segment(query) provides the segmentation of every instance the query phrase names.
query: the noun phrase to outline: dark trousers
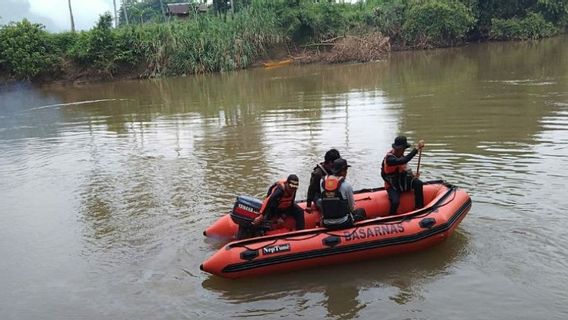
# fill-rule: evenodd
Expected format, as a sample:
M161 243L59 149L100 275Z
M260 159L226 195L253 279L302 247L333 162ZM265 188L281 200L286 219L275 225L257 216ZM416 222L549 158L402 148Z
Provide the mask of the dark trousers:
M265 217L266 221L272 219L273 217L290 216L294 217L296 225L296 230L303 230L305 227L304 212L296 203L294 205L286 209L276 209L268 213Z
M322 223L324 227L334 230L348 228L353 226L354 222L365 220L367 218L365 209L363 208L357 208L353 210L353 212L348 215L348 219L344 222L340 224L336 225L327 225L324 223Z
M424 206L423 191L423 183L420 179L412 178L412 180L409 185L410 185L410 190L414 190L415 202L415 209L422 208ZM396 189L392 187L387 188L387 191L391 206L390 207L390 214L392 215L396 214L397 211L400 204L400 196L402 192Z
M365 209L363 208L357 208L353 210L352 214L355 222L364 220L367 218Z
M321 195L317 194L314 197L313 202L318 210L318 211L322 212L321 201Z

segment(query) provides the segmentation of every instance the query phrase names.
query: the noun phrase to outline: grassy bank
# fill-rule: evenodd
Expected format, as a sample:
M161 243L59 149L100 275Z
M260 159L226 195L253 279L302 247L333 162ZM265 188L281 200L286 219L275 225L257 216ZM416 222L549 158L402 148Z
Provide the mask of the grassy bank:
M227 15L211 12L204 14L195 14L186 20L157 23L146 23L112 28L112 17L108 14L103 15L92 30L76 33L47 33L42 26L25 20L0 27L0 78L38 81L88 79L108 79L116 77L152 77L224 71L246 68L275 48L282 52L309 53L304 61L323 60L327 62L366 61L376 59L391 48L398 49L428 48L458 45L466 41L491 40L520 40L546 37L564 31L568 20L568 0L491 0L487 1L467 0L370 0L349 4L303 0L253 0L248 2L240 1L237 13Z

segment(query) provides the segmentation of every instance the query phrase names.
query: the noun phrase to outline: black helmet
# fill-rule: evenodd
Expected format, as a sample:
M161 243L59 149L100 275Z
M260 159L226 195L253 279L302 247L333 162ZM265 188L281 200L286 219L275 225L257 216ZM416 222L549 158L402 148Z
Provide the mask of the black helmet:
M332 172L334 174L336 174L340 172L344 169L352 166L348 165L346 160L342 158L338 158L340 159L336 159L333 163Z
M393 144L392 145L393 148L398 149L405 149L411 146L408 144L406 136L399 136L397 137L396 137Z
M326 152L324 157L324 161L328 163L331 163L337 159L341 157L339 151L336 149L332 148Z

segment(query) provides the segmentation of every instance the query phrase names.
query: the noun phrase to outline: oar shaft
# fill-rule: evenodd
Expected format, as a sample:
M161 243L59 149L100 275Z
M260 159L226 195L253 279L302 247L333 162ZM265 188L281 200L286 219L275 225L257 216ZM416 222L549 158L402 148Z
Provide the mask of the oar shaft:
M419 154L417 168L416 172L417 176L419 174L420 166L421 161L422 149L419 149Z

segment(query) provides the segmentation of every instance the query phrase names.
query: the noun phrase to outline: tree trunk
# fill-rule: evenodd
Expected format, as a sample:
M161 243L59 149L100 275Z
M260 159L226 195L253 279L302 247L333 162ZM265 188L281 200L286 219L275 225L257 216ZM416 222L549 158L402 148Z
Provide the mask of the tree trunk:
M113 0L114 12L114 24L116 29L118 26L119 21L118 20L117 11L116 0Z
M126 5L127 0L123 0L123 10L125 18L126 23L128 26L129 22L127 10L127 3Z
M166 21L166 14L164 5L162 0L160 0L160 6L162 14L164 21Z
M73 32L75 32L75 28L73 15L72 11L71 0L68 0L69 11L70 13L71 30Z

